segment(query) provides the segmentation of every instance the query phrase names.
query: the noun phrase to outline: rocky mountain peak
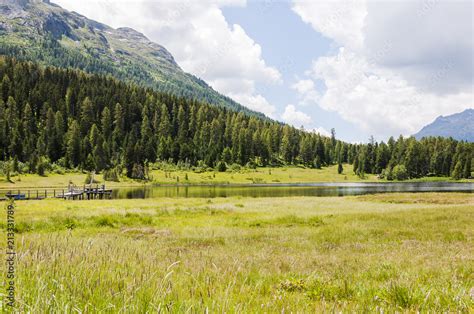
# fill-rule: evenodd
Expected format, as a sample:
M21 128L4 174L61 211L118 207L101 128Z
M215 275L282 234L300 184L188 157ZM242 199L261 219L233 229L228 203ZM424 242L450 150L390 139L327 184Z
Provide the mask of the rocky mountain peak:
M45 3L50 4L50 0L0 0L0 5L7 5L23 7L27 6L29 4Z
M452 137L458 140L463 140L471 142L474 142L474 109L467 109L462 112L451 115L445 116L439 116L435 121L428 125L423 128L414 136L419 139L423 137L432 136L437 136Z
M118 32L118 33L126 36L132 37L135 39L143 39L148 40L148 38L143 34L139 32L132 28L126 27L120 27L115 30Z

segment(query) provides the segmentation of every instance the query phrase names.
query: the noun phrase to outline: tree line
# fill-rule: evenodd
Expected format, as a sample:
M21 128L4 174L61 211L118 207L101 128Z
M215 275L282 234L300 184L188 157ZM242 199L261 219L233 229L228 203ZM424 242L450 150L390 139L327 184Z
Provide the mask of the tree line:
M402 180L410 178L418 178L428 176L451 176L456 179L470 178L472 170L472 161L474 157L474 143L469 143L461 141L457 141L451 138L435 137L424 138L418 141L414 137L406 138L401 136L396 140L392 137L386 142L375 143L372 137L368 144L356 145L351 146L352 153L348 160L353 166L353 171L361 176L368 174L377 174L382 178Z
M77 70L42 67L30 62L23 62L7 57L0 57L0 155L3 161L13 159L25 164L30 172L37 172L38 165L45 161L58 164L66 168L76 168L99 171L123 167L129 177L142 177L147 163L162 160L174 162L185 162L191 165L204 164L213 168L220 162L232 164L276 165L301 162L311 166L317 159L317 166L331 164L336 140L310 133L270 120L176 96L131 84L124 83L111 77L89 74Z
M94 75L77 70L46 67L8 57L0 57L0 160L13 162L16 172L20 168L33 173L43 173L46 167L53 165L71 169L76 168L90 171L123 173L132 178L146 178L148 163L158 161L214 167L225 170L226 165L235 164L253 166L296 164L317 168L338 163L339 173L343 172L342 163L351 163L355 172L362 176L367 173L376 173L389 178L419 177L431 174L435 175L469 177L474 144L456 141L452 139L430 138L418 141L413 138L390 139L387 143L349 144L336 139L334 129L330 137L323 136L274 121L176 96L116 80L110 76ZM406 175L400 175L404 166Z

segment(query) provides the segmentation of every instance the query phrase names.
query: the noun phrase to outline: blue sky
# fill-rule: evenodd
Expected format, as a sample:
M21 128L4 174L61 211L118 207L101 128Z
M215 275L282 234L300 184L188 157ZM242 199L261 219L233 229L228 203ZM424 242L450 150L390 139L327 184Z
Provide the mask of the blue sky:
M262 93L273 104L283 112L286 105L291 104L298 105L299 97L295 91L291 88L291 84L296 83L299 78L303 78L315 57L326 55L334 50L334 45L331 40L314 31L311 26L303 22L299 16L291 10L291 3L283 1L249 1L246 7L224 7L223 13L229 23L241 25L252 38L261 45L263 57L269 65L273 66L280 70L284 83L280 85L273 85L257 84L257 91ZM304 126L308 128L321 127L330 132L330 128L335 128L338 136L350 141L359 141L368 139L370 135L344 120L335 112L324 110L317 106L306 106L302 108L312 119L312 124ZM318 86L320 90L324 89L321 83Z
M339 138L352 142L366 142L371 134L378 140L387 140L389 136L410 136L440 115L448 115L473 107L474 92L473 73L473 1L424 0L402 1L374 0L281 0L201 0L118 0L51 0L63 7L114 27L131 27L143 33L151 40L166 47L184 70L204 79L215 89L254 110L262 112L275 119L309 130L325 133L334 127Z

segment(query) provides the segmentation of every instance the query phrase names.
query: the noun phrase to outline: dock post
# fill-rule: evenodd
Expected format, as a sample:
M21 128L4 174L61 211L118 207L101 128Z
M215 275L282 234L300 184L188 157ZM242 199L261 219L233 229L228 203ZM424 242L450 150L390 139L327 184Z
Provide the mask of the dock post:
M36 199L39 199L39 190L36 190Z
M30 190L28 190L28 199L30 199Z

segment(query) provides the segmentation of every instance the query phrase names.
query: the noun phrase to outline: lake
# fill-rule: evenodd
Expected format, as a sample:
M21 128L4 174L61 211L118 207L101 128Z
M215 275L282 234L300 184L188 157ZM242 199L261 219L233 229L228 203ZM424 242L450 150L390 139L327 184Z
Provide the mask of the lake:
M153 186L129 188L119 188L113 190L112 198L117 199L151 198L170 197L199 198L234 197L239 196L244 197L280 197L303 196L321 197L326 196L339 196L358 195L378 193L405 192L463 192L474 193L474 183L434 182L405 183L401 182L396 183L315 183L293 184L268 184L236 185L194 186Z

